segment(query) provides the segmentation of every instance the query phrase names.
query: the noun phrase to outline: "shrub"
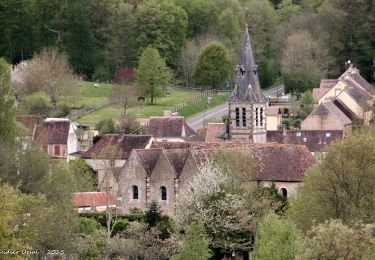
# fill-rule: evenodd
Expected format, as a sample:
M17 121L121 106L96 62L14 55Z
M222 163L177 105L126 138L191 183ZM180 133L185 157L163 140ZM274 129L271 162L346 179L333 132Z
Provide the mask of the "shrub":
M52 105L51 105L49 96L46 93L42 92L36 92L36 93L26 96L23 102L23 106L25 113L29 114L33 114L40 115L44 117L48 117L52 109Z

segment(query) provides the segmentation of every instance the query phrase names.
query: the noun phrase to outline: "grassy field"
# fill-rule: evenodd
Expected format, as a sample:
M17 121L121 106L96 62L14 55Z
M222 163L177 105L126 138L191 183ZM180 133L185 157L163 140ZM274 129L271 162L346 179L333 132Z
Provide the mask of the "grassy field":
M83 82L83 85L79 87L80 96L77 98L71 98L63 100L61 101L69 105L70 107L75 108L81 108L93 105L103 104L106 103L111 92L113 87L111 84L98 83L100 87L95 87L93 82Z
M205 110L206 109L211 108L217 106L226 102L230 94L226 93L225 94L219 95L215 95L213 96L210 104L206 107L207 99L204 99L196 103L187 106L180 110L179 113L181 116L188 117L201 112Z
M138 106L132 108L128 110L128 114L134 116L138 118L147 118L151 116L162 116L165 109L172 107L181 103L186 100L194 97L198 95L198 92L180 90L178 89L172 89L170 92L171 94L163 98L157 98L154 105L150 105L148 100L144 103ZM122 114L122 108L118 106L110 106L91 113L77 119L77 121L83 124L95 124L103 119L107 119L111 118L115 120L119 118Z

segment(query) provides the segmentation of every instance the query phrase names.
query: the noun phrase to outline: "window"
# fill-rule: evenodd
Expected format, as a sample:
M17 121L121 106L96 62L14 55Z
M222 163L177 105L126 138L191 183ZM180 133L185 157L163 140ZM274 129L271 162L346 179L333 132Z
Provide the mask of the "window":
M263 108L260 108L260 116L259 114L260 122L260 126L263 126Z
M56 156L60 156L60 146L59 145L55 145L54 148L54 155Z
M132 188L133 199L135 200L139 199L138 187L135 185L133 185Z
M161 196L161 200L167 200L167 190L165 186L161 186L160 189Z
M297 132L296 135L296 137L301 137L301 132Z
M287 193L287 189L285 188L281 188L281 193L284 198L287 198L288 194Z
M240 121L239 108L236 108L235 112L236 110L236 127L239 127L240 123Z
M242 108L242 126L245 127L247 126L246 117L246 108Z
M259 108L256 108L256 110L255 114L256 114L255 118L256 120L255 125L258 126L259 126Z

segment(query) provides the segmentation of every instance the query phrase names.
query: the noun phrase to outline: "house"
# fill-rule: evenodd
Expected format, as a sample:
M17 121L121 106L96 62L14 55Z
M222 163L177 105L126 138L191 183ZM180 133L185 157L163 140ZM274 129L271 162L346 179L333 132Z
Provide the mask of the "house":
M282 127L282 115L281 108L278 106L268 106L266 112L266 125L267 131L271 131L280 130Z
M128 212L133 208L145 210L148 204L154 200L158 202L165 213L170 215L174 213L175 203L179 196L193 179L195 175L199 174L199 169L212 162L213 155L217 151L224 148L233 149L240 149L254 159L256 173L252 179L252 183L263 186L270 186L273 182L284 196L294 196L301 181L306 171L315 163L315 159L306 147L302 145L289 145L272 143L266 144L255 144L235 142L229 143L186 143L176 142L173 146L168 143L152 143L158 146L163 146L177 149L154 148L148 149L134 149L117 176L118 189L113 191L121 200L121 206L124 213Z
M325 130L329 131L336 130L340 130L344 132L344 136L351 131L352 125L352 121L331 101L321 103L316 107L314 109L301 124L301 130L305 131L306 130Z
M373 117L375 94L375 88L364 79L360 74L358 69L357 69L352 65L336 80L322 80L319 88L313 88L313 94L315 101L319 104L324 102L331 101L351 119L354 124L369 125L370 121Z
M72 200L74 208L80 213L87 212L103 212L107 210L107 196L106 192L75 192L77 193L73 193ZM110 191L108 194L108 204L109 208L114 209L117 207L116 204L116 199Z
M36 128L33 140L34 141L42 146L43 150L48 153L49 156L55 158L61 158L69 160L73 158L75 153L79 152L79 144L74 125L68 119L62 118L47 118Z
M201 138L199 138L198 134L187 124L184 117L176 116L168 116L166 117L151 117L148 124L148 129L147 134L153 137L155 141L162 142L174 142L195 141L205 141Z
M285 127L283 130L277 131L267 131L267 140L270 142L275 142L283 144L294 144L305 145L308 149L317 159L320 158L325 149L327 145L344 137L344 130L287 130Z
M119 134L108 134L103 136L100 140L85 152L81 155L85 161L98 175L98 187L102 192L105 188L105 181L104 177L107 176L110 180L110 184L113 188L115 186L114 177L118 171L125 163L133 149L146 149L150 147L152 142L152 137L145 135Z

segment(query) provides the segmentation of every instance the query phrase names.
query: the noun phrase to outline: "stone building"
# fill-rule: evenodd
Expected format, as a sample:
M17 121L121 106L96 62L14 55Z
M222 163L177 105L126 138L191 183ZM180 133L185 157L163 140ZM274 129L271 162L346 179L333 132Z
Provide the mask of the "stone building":
M259 144L235 142L229 143L201 143L187 142L183 143L159 142L152 144L152 149L134 149L131 153L123 168L115 175L118 189L112 190L119 200L119 204L125 214L133 208L144 210L151 201L157 201L165 214L173 214L177 198L187 187L189 183L202 167L210 163L215 152L222 148L239 149L254 159L255 174L252 179L253 183L263 186L270 186L273 182L284 196L294 196L306 170L316 162L314 158L305 145L289 145L272 143L266 144Z
M229 130L229 139L239 139L256 143L266 143L266 113L268 100L264 95L261 89L258 76L258 67L255 62L250 39L247 26L246 27L243 46L240 63L237 67L237 75L236 84L228 102L229 106L229 121L230 125Z

